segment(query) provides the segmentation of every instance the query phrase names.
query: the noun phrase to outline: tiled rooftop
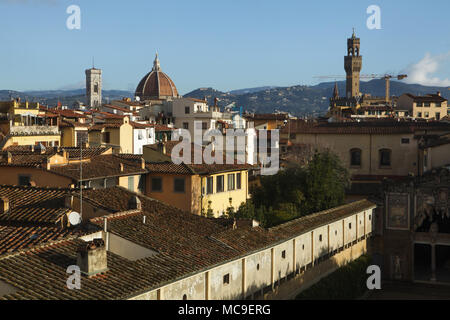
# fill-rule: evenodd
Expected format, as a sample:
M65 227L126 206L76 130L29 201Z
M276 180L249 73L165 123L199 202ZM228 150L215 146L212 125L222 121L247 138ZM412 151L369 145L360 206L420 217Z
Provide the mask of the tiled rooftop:
M142 212L134 211L127 213L110 215L108 219L108 231L147 248L157 251L156 255L134 261L128 260L108 251L107 261L109 270L99 275L89 278L83 276L80 290L69 290L66 286L67 275L66 267L76 264L76 252L82 241L77 239L66 239L14 253L4 255L0 257L0 279L16 288L16 292L0 297L0 299L125 299L179 279L248 254L255 250L264 248L320 225L330 220L337 219L346 215L374 207L371 202L363 200L292 221L271 229L245 227L234 229L219 219L210 219L186 213L144 196L139 196L143 206ZM109 189L89 190L85 192L86 197L114 211L128 210L128 201L136 195L117 186ZM90 221L100 228L103 222L101 217ZM143 215L147 217L144 225Z
M146 173L146 169L142 169L142 164L138 161L131 161L116 155L110 154L108 155L101 155L92 157L89 162L82 162L82 172L83 180L93 179L94 178L101 178L117 176L123 176L135 174L141 174ZM75 163L62 166L52 166L49 171L69 177L77 181L80 179L80 163ZM123 169L122 171L121 165L123 165Z

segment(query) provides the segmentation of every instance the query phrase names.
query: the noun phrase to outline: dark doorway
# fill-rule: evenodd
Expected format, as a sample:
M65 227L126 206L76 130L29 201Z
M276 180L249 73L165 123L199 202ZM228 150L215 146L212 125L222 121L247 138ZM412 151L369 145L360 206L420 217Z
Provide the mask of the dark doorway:
M414 244L414 280L426 281L430 280L432 275L431 272L431 246L427 244Z
M439 282L450 282L450 246L440 245L436 245L436 280Z

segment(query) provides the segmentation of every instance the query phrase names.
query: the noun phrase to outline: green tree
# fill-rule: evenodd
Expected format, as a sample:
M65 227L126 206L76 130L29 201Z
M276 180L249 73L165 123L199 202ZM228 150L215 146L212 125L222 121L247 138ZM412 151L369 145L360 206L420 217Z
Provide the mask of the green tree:
M261 177L261 186L253 189L251 200L246 203L241 205L235 215L238 218L250 218L258 220L263 225L267 227L279 224L296 218L302 216L343 204L345 196L345 190L349 182L349 176L347 171L342 165L338 157L334 154L328 151L316 152L306 166L295 165L280 171L274 175Z

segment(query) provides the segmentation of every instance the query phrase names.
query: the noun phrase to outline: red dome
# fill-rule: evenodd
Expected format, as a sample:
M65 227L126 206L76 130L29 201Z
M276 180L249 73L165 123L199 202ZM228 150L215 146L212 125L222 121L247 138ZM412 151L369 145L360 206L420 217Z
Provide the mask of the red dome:
M162 99L166 99L179 96L177 89L174 83L167 74L161 71L158 55L156 55L153 68L149 73L144 76L138 85L136 89L135 96L138 96L141 100Z

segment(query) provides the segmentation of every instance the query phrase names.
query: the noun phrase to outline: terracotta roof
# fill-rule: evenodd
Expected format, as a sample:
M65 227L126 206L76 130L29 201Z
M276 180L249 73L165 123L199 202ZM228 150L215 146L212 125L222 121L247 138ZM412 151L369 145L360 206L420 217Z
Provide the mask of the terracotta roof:
M0 156L0 166L10 166L33 167L37 167L45 165L47 163L47 159L52 155L44 154L10 154L11 160L10 158L11 163L8 162L8 154L3 152Z
M0 197L6 197L9 201L10 210L0 215L0 222L4 222L6 221L20 223L43 223L53 225L60 221L61 217L71 210L64 206L64 198L69 193L69 189L29 187L25 187L0 185Z
M446 99L441 96L437 94L428 94L423 96L419 96L407 93L406 95L411 98L416 102L443 102L448 100Z
M47 112L55 114L60 115L63 117L70 118L87 118L87 115L82 112L76 112L72 110L68 109L61 110L57 109L48 109Z
M5 282L15 287L18 291L0 297L0 299L125 299L170 283L182 278L225 263L289 239L313 228L335 219L341 218L359 211L374 208L373 204L365 200L359 201L292 221L268 230L259 227L234 229L221 225L219 221L185 213L167 208L160 211L153 209L155 201L140 195L143 206L143 212L133 212L108 216L108 228L110 232L157 252L155 255L134 262L110 252L106 253L109 271L90 278L83 276L82 283L82 290L68 290L66 284L67 278L66 267L76 263L77 249L83 242L79 239L56 241L47 245L0 257L0 278ZM114 205L119 209L134 195L118 187L108 190L94 190L90 196L108 205L117 198L122 204ZM93 224L101 226L103 219L92 219ZM142 223L144 214L146 218L146 224Z
M66 238L72 238L84 235L88 232L82 228L65 228L63 229L59 226L43 226L39 225L35 226L22 226L0 225L0 255L14 252L58 240Z
M146 169L142 169L140 162L127 160L116 155L111 154L109 155L101 155L92 157L90 161L82 163L83 181L97 178L101 178L119 176L125 176L146 173ZM49 171L69 177L78 182L80 178L80 163L75 163L61 166L52 166ZM121 163L123 166L123 172L121 169Z
M127 113L132 113L133 111L129 109L122 107L110 104L106 104L102 106L104 107L117 110Z
M191 144L191 150L192 154L191 159L192 164L185 164L184 162L180 164L176 164L171 161L156 162L152 161L147 162L146 166L149 171L164 173L165 170L170 173L191 174L210 174L223 172L241 170L247 170L253 168L254 166L247 164L240 164L235 160L235 164L227 164L226 161L225 155L223 155L223 164L194 164L194 144ZM173 148L181 141L166 141L165 144L167 157L170 159ZM145 145L157 152L159 152L158 144Z
M32 150L32 146L26 145L28 146L10 146L5 149L3 153L0 153L1 158L0 163L4 165L7 164L8 151L12 156L12 165L28 166L34 166L46 163L48 157L57 154L63 155L63 151L67 151L67 156L69 160L80 159L80 147L65 147L59 148L47 147L43 154L39 149ZM83 159L87 159L105 153L111 149L110 147L89 147L87 148L83 148Z
M170 77L161 70L158 57L156 56L154 63L153 69L142 78L137 87L135 92L135 96L137 96L144 100L155 99L159 99L167 97L178 97L179 95L176 87L174 83Z

